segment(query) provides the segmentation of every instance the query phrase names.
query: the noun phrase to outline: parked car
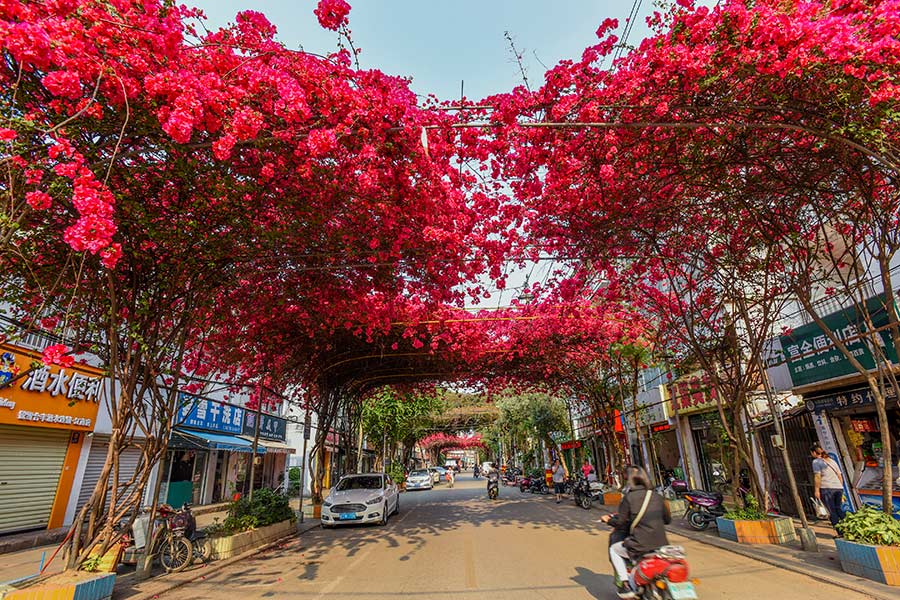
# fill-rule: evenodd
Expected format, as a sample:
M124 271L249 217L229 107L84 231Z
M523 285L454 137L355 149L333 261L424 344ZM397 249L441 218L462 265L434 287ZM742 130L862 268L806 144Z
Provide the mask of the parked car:
M437 484L441 482L440 474L437 470L437 467L428 467L427 469L431 475L433 484Z
M323 528L329 528L339 524L356 523L372 523L387 524L390 515L399 513L399 488L388 475L381 473L352 474L341 478L322 505L321 522Z
M433 468L437 471L438 477L438 481L441 482L446 482L446 475L447 471L448 470L443 467L437 466Z
M421 489L432 489L434 484L432 473L427 469L418 469L410 472L407 477L406 482L406 490Z

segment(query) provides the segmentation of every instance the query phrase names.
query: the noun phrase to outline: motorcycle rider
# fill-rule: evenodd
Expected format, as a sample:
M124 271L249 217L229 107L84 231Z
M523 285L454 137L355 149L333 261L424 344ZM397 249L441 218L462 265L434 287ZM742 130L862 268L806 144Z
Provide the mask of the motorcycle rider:
M643 468L635 466L626 469L626 488L623 492L623 498L615 515L604 515L600 520L615 527L613 534L622 539L609 547L610 559L617 574L621 586L617 592L619 598L636 598L633 582L629 578L627 560L635 563L646 554L651 553L668 544L665 525L671 523L671 514L662 496L653 490L646 472Z

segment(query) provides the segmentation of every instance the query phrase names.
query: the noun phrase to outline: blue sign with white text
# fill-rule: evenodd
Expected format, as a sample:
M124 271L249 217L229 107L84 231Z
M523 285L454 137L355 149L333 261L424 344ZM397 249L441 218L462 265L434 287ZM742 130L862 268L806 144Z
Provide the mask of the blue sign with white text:
M230 434L241 434L243 428L244 412L243 408L182 393L180 395L181 405L177 426Z

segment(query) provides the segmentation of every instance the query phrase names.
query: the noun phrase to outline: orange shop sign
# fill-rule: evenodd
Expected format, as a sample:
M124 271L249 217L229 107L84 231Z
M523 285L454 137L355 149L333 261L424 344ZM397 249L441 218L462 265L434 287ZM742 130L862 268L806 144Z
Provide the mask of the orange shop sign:
M99 370L83 366L63 368L56 366L44 366L38 353L4 344L0 348L0 385L6 386L0 389L0 423L83 431L93 431L104 388L104 374ZM36 367L31 371L32 363L36 363Z

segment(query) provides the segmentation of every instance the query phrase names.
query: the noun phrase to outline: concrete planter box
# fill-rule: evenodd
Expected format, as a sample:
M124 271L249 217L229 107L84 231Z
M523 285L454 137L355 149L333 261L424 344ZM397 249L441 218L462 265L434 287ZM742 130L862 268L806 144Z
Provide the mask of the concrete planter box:
M619 492L612 492L603 494L603 505L613 505L617 506L621 503L622 499L622 494Z
M211 550L211 558L216 559L226 559L296 533L296 522L292 520L287 520L267 526L225 537L215 537L210 540Z
M900 586L900 547L894 546L877 546L847 541L838 537L835 542L842 569L847 573L892 586Z
M744 544L784 544L797 539L792 518L786 517L778 517L762 520L733 520L720 517L716 519L719 537Z
M38 584L22 589L0 593L1 600L106 600L111 598L115 581L115 573L100 573L72 572L56 575Z

